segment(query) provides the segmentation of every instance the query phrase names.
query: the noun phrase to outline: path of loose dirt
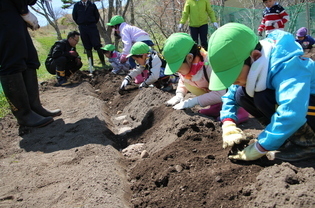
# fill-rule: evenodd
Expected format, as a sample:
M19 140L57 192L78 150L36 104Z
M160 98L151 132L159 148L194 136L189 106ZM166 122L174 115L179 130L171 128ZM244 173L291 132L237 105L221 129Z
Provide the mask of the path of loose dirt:
M263 158L255 162L244 162L234 163L226 158L230 151L222 148L220 123L197 113L198 108L177 111L164 105L165 101L174 95L154 88L138 90L136 85L127 86L129 90L119 95L118 88L124 76L115 76L98 70L92 80L85 72L77 74L75 78L81 82L70 88L53 87L53 81L41 86L41 102L48 108L60 108L63 113L60 117L55 118L55 122L43 128L19 128L11 114L0 120L0 207L104 207L108 208L143 207L160 208L181 207L234 207L315 207L314 173L315 160L289 164L278 161L269 161ZM255 119L251 118L249 122L240 125L249 138L254 138L262 129Z

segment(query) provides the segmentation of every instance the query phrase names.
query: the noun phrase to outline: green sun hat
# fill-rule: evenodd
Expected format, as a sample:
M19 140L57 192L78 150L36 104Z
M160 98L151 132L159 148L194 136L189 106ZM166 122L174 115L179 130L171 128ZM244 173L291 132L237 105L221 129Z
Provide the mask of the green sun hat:
M148 53L150 50L150 48L146 43L142 42L136 42L131 48L130 53L126 56L129 57L133 55L140 55Z
M109 26L114 26L118 24L120 24L126 21L124 19L122 16L117 15L115 16L114 16L111 18L109 23L106 24Z
M163 51L163 55L167 63L164 73L166 75L170 75L176 73L179 69L187 55L188 55L192 48L195 43L194 41L189 34L185 33L174 33L166 40Z
M114 51L115 50L115 46L112 44L108 44L106 45L100 49L107 51Z
M208 56L212 71L210 79L209 90L223 90L231 86L235 81L239 75L241 71L245 61L250 55L251 51L253 51L259 41L257 35L248 27L242 24L238 23L227 23L221 27L216 30L211 36L209 40L208 47Z

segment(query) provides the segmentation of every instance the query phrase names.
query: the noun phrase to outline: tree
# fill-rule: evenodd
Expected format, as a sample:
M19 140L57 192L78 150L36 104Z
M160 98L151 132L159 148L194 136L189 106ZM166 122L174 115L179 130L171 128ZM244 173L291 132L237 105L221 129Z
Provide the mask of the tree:
M37 3L33 6L30 7L37 13L45 17L45 18L48 22L55 30L57 35L57 39L60 40L62 39L58 21L57 22L58 18L62 16L62 14L61 10L57 11L59 10L54 11L52 8L52 4L51 0L40 0L42 1L37 1Z

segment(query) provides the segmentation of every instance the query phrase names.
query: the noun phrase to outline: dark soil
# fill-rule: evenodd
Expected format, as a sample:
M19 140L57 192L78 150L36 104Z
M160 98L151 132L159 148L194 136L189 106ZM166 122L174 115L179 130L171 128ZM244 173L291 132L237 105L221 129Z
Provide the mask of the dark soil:
M164 92L155 88L140 89L134 84L128 86L127 91L119 92L118 89L124 76L114 75L104 71L95 71L93 77L88 76L88 72L77 73L73 79L80 82L69 87L54 87L54 80L41 84L41 99L44 106L51 109L60 108L64 114L55 118L55 122L43 128L27 128L18 126L14 117L10 114L0 120L0 207L99 207L114 208L121 207L166 208L229 207L233 208L244 207L315 207L315 171L315 160L292 163L277 161L270 161L265 157L253 162L240 162L228 160L228 154L244 148L245 144L229 149L222 149L221 123L212 118L199 114L197 107L185 110L178 110L165 106L164 102L173 96L175 92ZM247 123L239 124L249 139L255 139L263 127L252 117Z

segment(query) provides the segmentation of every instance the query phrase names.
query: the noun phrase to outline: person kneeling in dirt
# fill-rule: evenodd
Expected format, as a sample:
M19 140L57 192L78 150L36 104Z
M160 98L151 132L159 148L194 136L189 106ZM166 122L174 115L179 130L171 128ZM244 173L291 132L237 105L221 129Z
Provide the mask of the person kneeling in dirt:
M210 109L203 109L198 112L213 117L219 117L222 104L221 98L226 92L226 90L216 91L211 91L208 89L209 83L209 78L212 69L208 63L207 57L207 53L201 46L197 45L189 35L185 33L174 33L167 39L164 47L163 54L167 62L165 73L168 74L172 74L178 72L180 78L175 96L166 102L167 105L172 105L174 109L178 110L187 108L191 108L197 105L204 107L210 105ZM248 120L248 114L244 109L240 109L238 115L238 122L240 123ZM188 91L197 96L196 97L184 100L184 98Z
M151 48L145 43L141 42L137 42L131 47L130 54L126 57L132 57L136 61L137 65L135 69L130 71L130 72L124 79L121 85L120 90L124 90L127 85L131 83L132 79L136 77L140 74L145 70L149 71L148 77L140 84L139 88L143 88L143 87L147 88L151 85L155 85L154 86L165 91L168 91L172 89L172 81L169 76L164 74L165 67L166 63L159 53Z
M112 67L113 68L111 72L114 74L125 74L129 73L130 66L128 62L124 63L120 63L120 61L121 53L115 50L115 46L112 44L108 44L101 48L104 54L108 59L108 60Z
M69 79L70 76L81 68L82 66L81 58L77 52L75 47L79 41L79 37L80 35L77 31L73 31L68 33L67 39L60 40L55 42L51 48L47 58L45 62L46 70L51 74L56 75L57 81L57 86L65 86L73 83Z
M229 87L227 94L223 98L223 106L221 112L221 117L223 133L223 148L237 144L246 139L242 131L235 126L235 111L238 106L242 106L266 127L259 135L256 141L234 155L229 155L230 159L250 161L255 160L265 155L270 159L279 159L285 161L297 161L309 158L315 157L315 116L314 112L315 106L315 62L308 58L302 57L303 51L292 34L281 30L276 30L270 33L267 38L260 41L253 31L245 25L238 23L228 23L214 32L209 40L209 60L213 70L211 75L210 90L222 90Z

